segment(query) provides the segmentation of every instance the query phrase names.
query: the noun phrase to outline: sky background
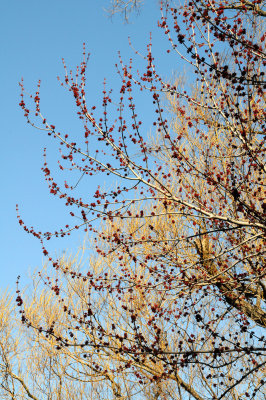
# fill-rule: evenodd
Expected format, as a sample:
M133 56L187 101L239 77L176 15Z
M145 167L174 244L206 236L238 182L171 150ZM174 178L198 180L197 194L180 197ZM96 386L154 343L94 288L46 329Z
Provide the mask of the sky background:
M0 98L1 122L1 216L0 220L1 248L1 271L0 290L8 287L13 291L18 274L22 276L22 282L28 283L27 276L30 270L38 269L44 263L40 242L26 232L19 226L16 214L16 204L19 205L21 217L28 226L34 226L37 231L51 231L60 228L70 221L64 205L61 201L50 195L41 170L43 163L43 148L48 147L48 161L55 166L58 159L58 146L52 139L28 125L19 106L20 98L19 80L23 77L26 90L30 93L35 93L37 80L41 78L41 110L50 123L54 124L62 132L71 134L74 139L84 135L75 114L75 109L71 96L58 84L57 76L64 76L61 58L64 57L68 66L73 68L80 63L82 56L82 43L86 42L86 49L92 54L89 63L87 85L88 103L92 105L100 101L103 79L106 78L109 87L119 90L119 80L114 66L118 61L118 50L126 62L133 56L135 64L140 61L129 46L128 37L130 37L136 49L145 52L151 31L153 36L154 53L160 60L161 71L168 77L174 72L168 68L169 62L162 55L162 48L166 43L165 36L157 26L157 22L160 17L159 9L156 0L147 0L139 16L132 16L129 24L125 24L121 17L109 18L104 9L109 6L109 1L71 0L10 0L0 4L0 40L1 62L0 66L1 94ZM84 233L80 231L72 235L70 239L55 239L49 242L49 251L60 256L63 252L75 254L84 241ZM148 131L152 125L151 110L145 99L140 96L135 99L144 119L143 129ZM86 181L86 190L92 190L93 182Z

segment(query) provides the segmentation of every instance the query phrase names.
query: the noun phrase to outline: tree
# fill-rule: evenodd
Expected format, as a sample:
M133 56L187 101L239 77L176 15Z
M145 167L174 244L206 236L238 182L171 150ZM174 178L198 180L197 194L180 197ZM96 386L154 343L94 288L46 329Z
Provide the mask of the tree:
M129 14L133 12L131 11L135 11L135 12L139 10L142 4L142 0L132 0L128 1L122 0L114 0L111 2L111 6L109 10L108 10L110 15L112 16L118 13L118 14L122 14L126 22L127 21L128 23Z
M145 73L134 75L133 66L120 63L121 86L117 121L110 122L109 108L117 103L105 88L103 94L103 115L98 117L95 107L90 108L86 101L85 85L87 64L86 54L78 70L79 83L65 67L64 85L73 94L80 118L84 123L85 146L70 141L42 116L39 105L39 85L34 99L36 115L42 119L42 129L59 140L65 151L62 158L87 176L98 172L117 179L117 189L106 191L99 187L90 202L72 196L70 184L65 183L66 191L54 180L46 163L43 169L51 191L75 209L69 213L77 217L80 212L81 223L76 228L83 227L95 237L95 246L100 258L114 257L116 273L109 267L99 276L90 269L79 274L72 271L73 280L81 280L100 296L114 296L114 304L121 302L120 319L129 326L130 337L122 337L123 324L106 329L104 316L99 317L90 303L85 313L76 317L67 306L64 310L77 322L76 330L90 329L92 336L79 344L82 348L111 349L126 360L117 371L134 373L133 363L159 363L161 370L148 378L142 369L135 375L140 385L146 380L163 381L174 375L180 389L196 399L263 398L264 337L262 332L266 325L265 232L265 93L265 35L263 31L264 6L261 1L233 3L191 0L179 8L164 6L160 26L168 37L171 52L190 66L195 78L189 82L164 82L157 71L150 44L147 51ZM148 92L155 108L154 133L150 139L142 131L134 99L135 87ZM41 240L44 252L54 267L68 275L70 271L48 254L43 240L69 234L73 228L67 226L59 232L41 234L27 227L19 217L21 225ZM77 343L55 332L52 324L43 328L49 335L56 336L61 346L76 347ZM24 98L24 88L22 83L21 106L29 123L37 127ZM127 306L136 290L142 306ZM22 307L22 320L30 326L34 325ZM96 156L92 156L86 148L96 142ZM59 284L50 288L63 299ZM99 228L94 220L102 220L107 228ZM200 391L199 379L205 379L206 386ZM23 301L19 293L17 302L23 307ZM169 103L164 106L162 100L166 95ZM99 338L101 344L95 344L95 337Z

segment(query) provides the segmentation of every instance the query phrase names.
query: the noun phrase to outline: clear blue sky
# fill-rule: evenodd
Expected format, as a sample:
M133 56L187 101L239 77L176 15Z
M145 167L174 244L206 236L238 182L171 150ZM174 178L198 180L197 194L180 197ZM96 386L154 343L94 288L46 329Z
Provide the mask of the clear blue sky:
M15 206L18 202L23 220L30 226L34 225L37 230L49 231L60 228L69 221L63 203L50 195L41 171L43 163L43 148L48 147L49 160L55 164L58 157L57 146L43 134L26 124L23 114L18 105L20 93L18 83L23 75L26 89L30 92L35 90L37 80L41 78L41 103L43 112L60 130L75 135L83 134L75 117L73 104L69 95L57 84L57 75L63 75L61 59L63 56L69 65L73 67L80 62L82 54L82 45L84 41L92 57L89 64L88 97L94 104L101 95L103 78L106 77L109 85L116 89L118 83L114 65L118 60L118 49L126 61L134 55L128 44L128 36L130 36L136 48L145 51L150 31L154 32L155 51L161 59L161 63L168 77L172 71L167 68L168 64L161 55L161 40L166 44L164 35L157 27L157 21L160 16L156 0L147 0L140 16L132 18L130 24L124 24L122 19L118 17L111 20L103 9L109 5L108 1L74 0L9 0L1 3L0 9L1 89L1 206L0 231L1 235L1 273L0 288L13 287L18 274L25 277L29 270L40 267L44 260L39 242L21 228L17 222ZM84 238L84 233L78 232L68 240L54 239L50 244L50 249L58 254L64 251L75 253ZM149 109L139 98L139 105L145 112L147 119L145 128L149 129Z

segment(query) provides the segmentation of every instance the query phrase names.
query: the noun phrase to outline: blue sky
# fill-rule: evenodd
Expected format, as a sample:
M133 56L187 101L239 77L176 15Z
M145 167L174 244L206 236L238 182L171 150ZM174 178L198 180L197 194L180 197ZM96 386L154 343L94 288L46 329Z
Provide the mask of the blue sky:
M20 91L18 83L23 75L26 90L34 93L38 79L41 79L41 107L43 112L60 130L77 136L82 133L75 116L73 103L68 93L59 86L56 76L64 74L61 60L63 56L69 66L74 67L80 62L82 55L82 43L85 42L87 49L91 54L88 77L88 99L92 104L101 98L102 83L105 76L110 87L118 88L118 79L115 68L119 49L126 62L131 57L138 61L128 43L129 35L137 49L144 52L149 39L149 33L153 31L153 42L163 70L167 76L172 75L167 62L162 56L162 42L166 43L164 35L157 27L157 21L160 16L156 0L148 0L139 16L131 18L131 24L124 24L122 19L118 17L110 19L103 8L109 6L109 1L71 0L24 0L11 0L7 2L1 2L0 11L1 86L1 178L1 216L0 220L1 248L1 273L0 288L14 287L17 275L22 275L25 282L28 271L40 267L44 261L40 244L35 238L24 232L17 222L15 206L18 202L22 218L29 226L33 225L38 230L46 231L60 228L67 223L67 213L62 202L50 195L41 171L43 163L43 148L48 146L48 156L52 165L56 163L58 156L57 145L45 135L28 125L18 104ZM84 233L78 232L68 240L56 239L49 243L49 249L55 253L60 254L64 251L74 254L84 239ZM149 129L149 107L139 97L138 106L145 111L146 121L145 129Z

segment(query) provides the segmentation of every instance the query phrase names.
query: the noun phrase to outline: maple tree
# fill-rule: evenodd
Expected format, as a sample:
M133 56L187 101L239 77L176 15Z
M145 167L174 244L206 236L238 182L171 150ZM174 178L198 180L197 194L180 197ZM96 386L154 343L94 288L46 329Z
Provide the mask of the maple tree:
M69 182L63 188L54 180L46 161L43 170L51 192L73 208L70 214L81 219L81 223L65 227L58 232L40 233L26 226L19 216L20 224L42 241L43 251L56 270L84 283L88 295L113 297L114 308L121 304L116 323L107 327L106 317L86 300L87 309L78 315L73 314L70 307L63 305L65 298L59 284L50 284L80 336L85 332L88 338L77 342L69 336L55 332L53 323L42 328L48 335L56 336L59 348L75 346L120 354L116 373L133 373L137 382L165 382L172 377L180 389L179 398L186 392L196 399L262 398L265 367L263 330L266 324L265 219L266 206L265 195L265 37L263 29L264 5L262 1L245 1L238 2L191 0L178 7L164 5L159 25L168 39L168 53L175 54L179 61L189 65L194 77L188 84L180 79L173 83L165 82L157 71L150 43L147 47L146 66L144 73L135 73L132 64L125 65L121 59L118 69L122 81L118 103L105 87L103 93L103 114L98 116L98 109L87 104L85 86L88 60L84 51L84 58L75 75L65 67L64 85L74 96L78 117L84 122L84 145L73 142L41 115L39 85L34 97L35 113L42 121L41 129L58 139L62 147L62 171L66 162L86 176L101 174L117 181L116 188L108 191L98 188L92 201L74 197ZM65 267L49 255L44 242L54 236L64 236L81 227L95 237L95 247L99 258L110 260L111 256L116 266L115 270L109 266L101 274L95 274L92 268L78 273ZM133 93L138 88L149 95L155 111L152 121L154 132L150 138L143 132ZM21 106L29 123L38 127L25 101L24 87L22 82ZM24 323L36 328L23 308L23 299L18 291L18 300ZM145 368L154 363L161 366L147 375ZM117 110L117 118L111 123L111 107ZM200 389L199 379L204 379L205 387ZM135 364L146 366L135 371ZM124 323L128 327L125 336L123 332ZM96 149L94 157L88 147Z

